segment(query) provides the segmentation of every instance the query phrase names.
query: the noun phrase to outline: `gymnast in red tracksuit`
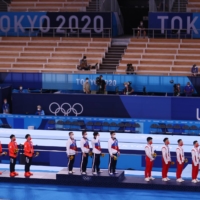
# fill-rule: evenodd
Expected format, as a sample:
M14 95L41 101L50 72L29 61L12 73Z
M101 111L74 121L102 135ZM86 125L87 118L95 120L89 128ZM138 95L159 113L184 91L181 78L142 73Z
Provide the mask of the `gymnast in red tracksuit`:
M164 141L164 145L161 150L162 152L162 181L168 181L170 180L167 176L170 164L171 164L171 158L169 146L168 146L170 143L168 138L164 138L163 143Z
M19 151L16 141L15 135L12 134L10 137L11 141L8 145L9 152L10 162L10 177L14 177L18 175L17 171L16 173L15 170L16 160L18 155L18 151Z
M32 139L30 135L31 134L28 134L24 137L26 138L26 142L24 143L24 147L25 163L25 172L24 176L26 177L30 177L30 176L34 174L30 172L30 167L32 163L32 158L34 154L34 150L32 141L31 141Z
M0 140L0 156L2 156L3 155L1 142ZM0 176L2 173L3 172L0 172Z
M181 176L183 169L185 160L183 146L183 142L180 138L178 141L178 147L176 148L177 162L177 169L176 174L177 182L181 182L185 181L181 178Z
M147 145L145 147L145 152L146 156L145 158L146 162L145 177L145 181L148 181L156 179L152 177L151 174L152 169L153 165L154 158L153 157L154 152L153 150L152 143L152 139L151 137L147 137Z
M191 151L192 157L192 182L195 183L200 182L200 180L198 180L198 176L199 164L199 151L198 147L199 147L198 141L194 141L193 144L194 146Z

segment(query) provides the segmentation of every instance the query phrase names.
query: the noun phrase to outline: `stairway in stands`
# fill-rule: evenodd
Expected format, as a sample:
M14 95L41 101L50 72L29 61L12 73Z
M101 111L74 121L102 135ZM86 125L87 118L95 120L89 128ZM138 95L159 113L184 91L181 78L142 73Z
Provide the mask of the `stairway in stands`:
M126 49L129 42L129 39L122 39L118 38L116 39L112 39L111 45L108 49L108 52L106 52L105 57L102 61L102 64L100 64L99 69L97 71L98 74L104 73L108 74L112 74L116 72L116 68L119 64L119 63L122 58L123 53L124 55L125 49Z
M0 1L0 12L7 12L7 3L10 3L10 1L6 0L5 1L1 0Z
M87 12L93 12L100 11L100 4L98 2L100 1L95 0L91 0L89 3L88 7L86 9Z

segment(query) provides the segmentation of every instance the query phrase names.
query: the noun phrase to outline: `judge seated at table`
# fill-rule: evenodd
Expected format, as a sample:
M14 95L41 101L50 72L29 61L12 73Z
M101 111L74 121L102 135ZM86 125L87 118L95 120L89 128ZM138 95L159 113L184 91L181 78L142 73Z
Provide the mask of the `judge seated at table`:
M44 109L43 111L42 108L39 104L37 107L37 110L35 114L38 115L45 115Z

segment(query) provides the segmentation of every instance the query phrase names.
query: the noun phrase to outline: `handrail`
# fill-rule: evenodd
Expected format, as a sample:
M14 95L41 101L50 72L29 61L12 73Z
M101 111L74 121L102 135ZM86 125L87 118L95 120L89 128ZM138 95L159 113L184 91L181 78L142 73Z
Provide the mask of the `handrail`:
M87 28L87 29L75 27L61 27L63 28L57 27L12 27L3 27L3 25L1 28L1 32L0 36L30 36L28 37L35 36L39 36L43 37L44 35L47 36L58 37L56 36L68 37L72 37L70 36L76 37L87 36L91 37L96 36L100 36L103 38L110 38L111 36L111 28L105 28L101 27L101 28L96 27L96 29L94 28Z
M168 39L166 38L174 39L172 38L178 39L182 38L183 39L193 39L195 34L194 35L194 30L190 29L189 30L187 29L173 28L175 29L157 28L146 28L142 29L136 28L132 28L133 32L133 37L137 37L137 33L139 30L139 37L145 36L144 35L144 30L146 33L146 37L149 38L156 38L156 37ZM200 29L195 29L199 32L200 32Z
M9 4L4 0L1 1L6 4L8 7Z

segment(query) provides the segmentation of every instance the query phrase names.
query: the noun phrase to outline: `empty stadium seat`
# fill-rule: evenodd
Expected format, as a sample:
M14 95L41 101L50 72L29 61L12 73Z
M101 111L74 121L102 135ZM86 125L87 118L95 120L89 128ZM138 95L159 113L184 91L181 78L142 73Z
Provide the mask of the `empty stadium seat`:
M55 0L57 1L51 0L36 0L38 1L32 0L12 0L9 6L8 7L8 11L14 11L14 12L18 11L22 12L25 11L29 12L33 11L33 12L37 11L62 12L73 12L86 11L86 8L89 4L90 0Z
M85 73L82 71L77 70L77 64L78 66L83 56L87 56L88 64L93 65L97 63L101 63L111 43L111 39L107 38L65 38L55 37L57 38L49 37L2 37L0 40L0 72L20 72L24 70L24 72L61 72L74 73L78 72ZM87 71L87 73L95 73L97 70L90 70L92 71Z
M200 40L192 39L141 39L131 38L127 48L120 62L116 72L118 74L122 73L126 75L127 64L132 63L137 74L152 75L176 75L185 76L190 75L190 71L193 64L200 65L200 58L199 60L200 52L200 45L198 44Z

